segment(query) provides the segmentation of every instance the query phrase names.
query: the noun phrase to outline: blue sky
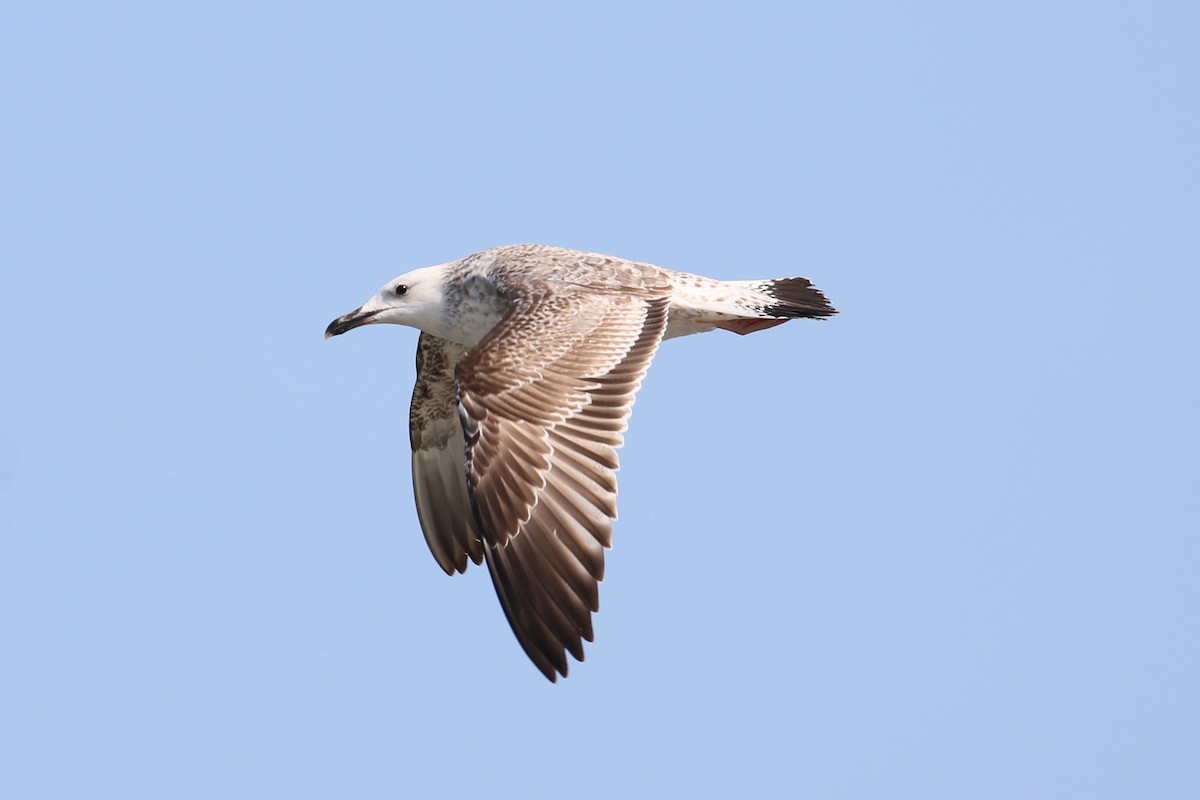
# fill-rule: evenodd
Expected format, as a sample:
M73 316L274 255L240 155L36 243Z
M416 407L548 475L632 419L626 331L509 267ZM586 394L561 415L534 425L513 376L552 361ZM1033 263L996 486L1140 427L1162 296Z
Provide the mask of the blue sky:
M0 257L4 266L0 467L0 795L21 798L402 797L1181 797L1200 794L1200 696L1197 324L1200 188L1200 14L1192 3L1016 3L333 5L14 4L0 27ZM744 338L718 332L665 344L643 388L622 457L621 513L588 659L556 686L544 681L513 641L483 569L448 579L425 550L411 499L406 423L416 332L383 326L324 342L323 327L404 270L523 240L597 250L727 279L809 275L843 312L829 323L794 323Z

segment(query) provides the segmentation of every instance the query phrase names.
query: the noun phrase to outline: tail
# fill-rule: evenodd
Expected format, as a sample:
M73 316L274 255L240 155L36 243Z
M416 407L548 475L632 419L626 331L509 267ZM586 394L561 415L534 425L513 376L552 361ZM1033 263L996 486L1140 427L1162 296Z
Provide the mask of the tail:
M822 292L813 286L809 279L799 277L761 281L744 281L732 282L753 290L762 300L748 306L756 313L750 316L716 322L717 327L743 335L782 324L790 319L801 318L823 319L835 315L837 311Z
M763 312L768 315L789 318L822 318L834 316L837 312L823 293L806 278L795 277L765 281L759 285L759 290L776 302L763 308Z

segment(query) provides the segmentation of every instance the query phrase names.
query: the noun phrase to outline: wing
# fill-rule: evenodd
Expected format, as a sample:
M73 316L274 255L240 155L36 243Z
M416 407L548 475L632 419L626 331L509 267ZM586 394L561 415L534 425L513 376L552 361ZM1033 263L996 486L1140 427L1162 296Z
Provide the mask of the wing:
M466 571L468 557L477 564L483 560L483 544L471 509L464 471L465 449L462 427L458 418L454 373L455 366L467 347L422 332L417 349L417 378L410 409L410 441L412 448L412 476L418 514L427 543L438 564L449 574Z
M591 613L598 610L598 584L604 573L604 549L611 546L612 521L616 518L617 455L637 391L665 330L669 300L664 290L633 294L628 291L510 294L510 309L500 323L460 360L457 370L460 412L467 443L467 485L485 545L485 555L500 602L524 651L550 681L568 673L567 652L580 661L584 660L582 640L593 641Z

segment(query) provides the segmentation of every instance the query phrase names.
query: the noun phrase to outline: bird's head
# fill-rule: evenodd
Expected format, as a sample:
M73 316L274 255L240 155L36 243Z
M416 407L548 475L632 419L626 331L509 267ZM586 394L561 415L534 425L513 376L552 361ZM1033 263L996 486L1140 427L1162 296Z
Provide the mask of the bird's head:
M378 293L357 309L334 320L326 329L325 337L330 338L364 325L379 323L401 324L423 329L436 323L442 303L443 281L443 269L440 265L414 270L388 282Z

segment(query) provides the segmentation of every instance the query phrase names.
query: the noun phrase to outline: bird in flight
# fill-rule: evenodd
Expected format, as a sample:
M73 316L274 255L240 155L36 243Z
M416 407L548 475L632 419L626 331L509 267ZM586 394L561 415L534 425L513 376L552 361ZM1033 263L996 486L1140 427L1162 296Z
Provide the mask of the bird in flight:
M582 662L584 641L593 641L592 613L599 609L599 587L617 513L617 458L637 391L661 340L717 329L745 335L799 318L826 318L837 311L806 278L722 281L615 257L538 244L521 244L488 249L453 262L417 269L392 280L361 307L334 320L326 329L326 339L368 324L389 323L418 327L417 376L410 411L413 485L419 519L430 551L447 575L465 571L469 561L486 563L504 613L525 653L549 681L568 674L567 653Z

